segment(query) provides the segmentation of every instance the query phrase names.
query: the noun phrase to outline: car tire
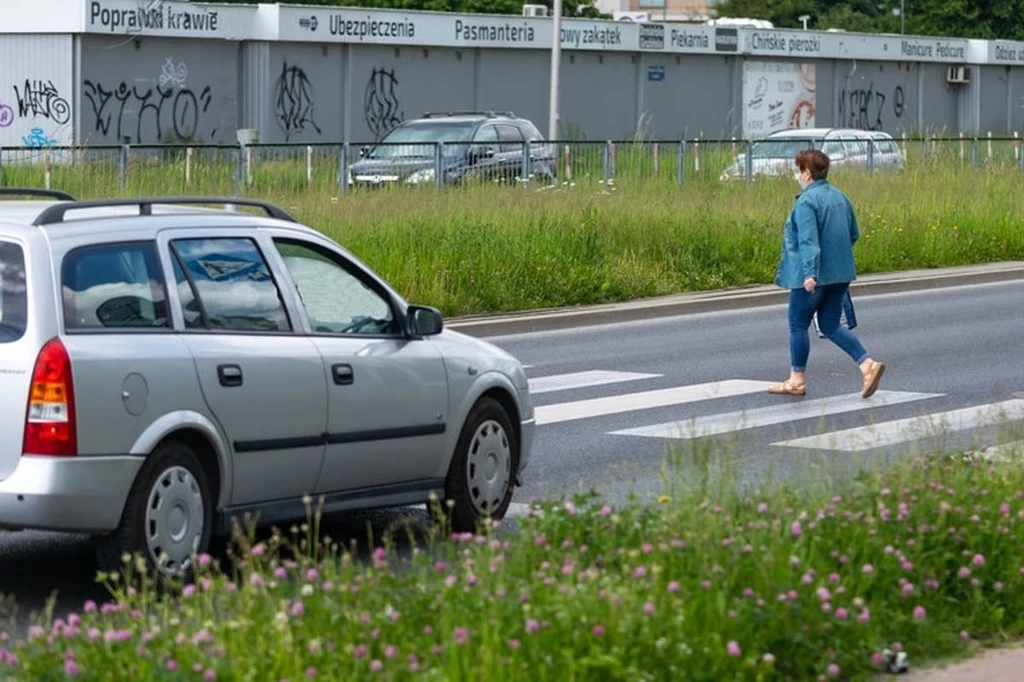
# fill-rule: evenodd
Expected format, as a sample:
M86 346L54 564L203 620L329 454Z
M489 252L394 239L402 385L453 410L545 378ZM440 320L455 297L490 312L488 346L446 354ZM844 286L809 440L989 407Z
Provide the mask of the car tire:
M96 553L102 571L123 571L122 555L126 554L145 556L148 572L155 573L158 580L170 578L189 580L193 575L192 556L205 552L209 546L214 521L212 497L208 480L196 454L190 447L172 439L161 444L146 459L137 476L126 502L119 528L100 540ZM158 558L163 551L170 556L170 562L161 563Z
M445 489L446 515L453 532L474 532L486 519L499 520L505 516L511 502L518 463L518 445L511 421L506 411L499 402L488 396L479 400L470 411L460 433L446 479Z

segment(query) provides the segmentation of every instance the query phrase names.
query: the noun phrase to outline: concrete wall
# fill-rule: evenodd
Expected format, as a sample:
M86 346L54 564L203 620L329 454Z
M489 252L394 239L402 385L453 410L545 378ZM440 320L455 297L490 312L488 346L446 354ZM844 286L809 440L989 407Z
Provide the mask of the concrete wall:
M156 144L189 141L197 143L235 143L238 123L239 71L239 44L232 42L146 37L127 38L87 35L80 38L81 81L78 142L96 144Z

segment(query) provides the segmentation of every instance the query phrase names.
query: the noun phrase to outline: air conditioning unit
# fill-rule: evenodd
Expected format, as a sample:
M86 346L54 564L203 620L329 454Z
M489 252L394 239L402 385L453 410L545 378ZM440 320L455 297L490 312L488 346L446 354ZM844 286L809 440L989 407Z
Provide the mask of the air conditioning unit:
M949 66L947 69L947 83L970 83L970 68L965 66Z
M649 13L645 12L625 11L617 11L619 10L613 12L613 19L618 21L635 22L643 23L650 21Z
M543 17L547 16L548 9L546 5L530 4L524 4L522 13L525 17Z

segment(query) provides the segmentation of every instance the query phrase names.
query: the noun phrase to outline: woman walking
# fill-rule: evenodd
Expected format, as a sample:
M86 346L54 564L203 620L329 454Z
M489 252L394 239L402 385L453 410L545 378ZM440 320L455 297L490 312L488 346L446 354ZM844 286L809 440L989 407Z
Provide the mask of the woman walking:
M859 237L859 229L852 205L846 196L827 181L829 157L819 150L809 149L798 153L795 160L798 170L797 180L802 188L784 228L782 251L775 282L780 287L790 289L788 316L791 369L789 379L768 389L773 394L806 395L805 371L810 349L808 329L815 313L822 333L859 364L862 376L862 397L867 398L874 394L885 368L884 363L875 361L850 329L839 324L850 282L857 278L852 247Z

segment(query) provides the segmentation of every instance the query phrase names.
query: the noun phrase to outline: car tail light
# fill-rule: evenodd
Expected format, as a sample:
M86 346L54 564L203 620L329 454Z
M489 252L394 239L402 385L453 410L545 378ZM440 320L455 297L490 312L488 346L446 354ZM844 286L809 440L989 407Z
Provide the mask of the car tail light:
M77 441L73 384L70 358L62 342L55 338L44 345L38 356L34 367L28 402L24 437L23 452L36 455L76 456L77 452Z

